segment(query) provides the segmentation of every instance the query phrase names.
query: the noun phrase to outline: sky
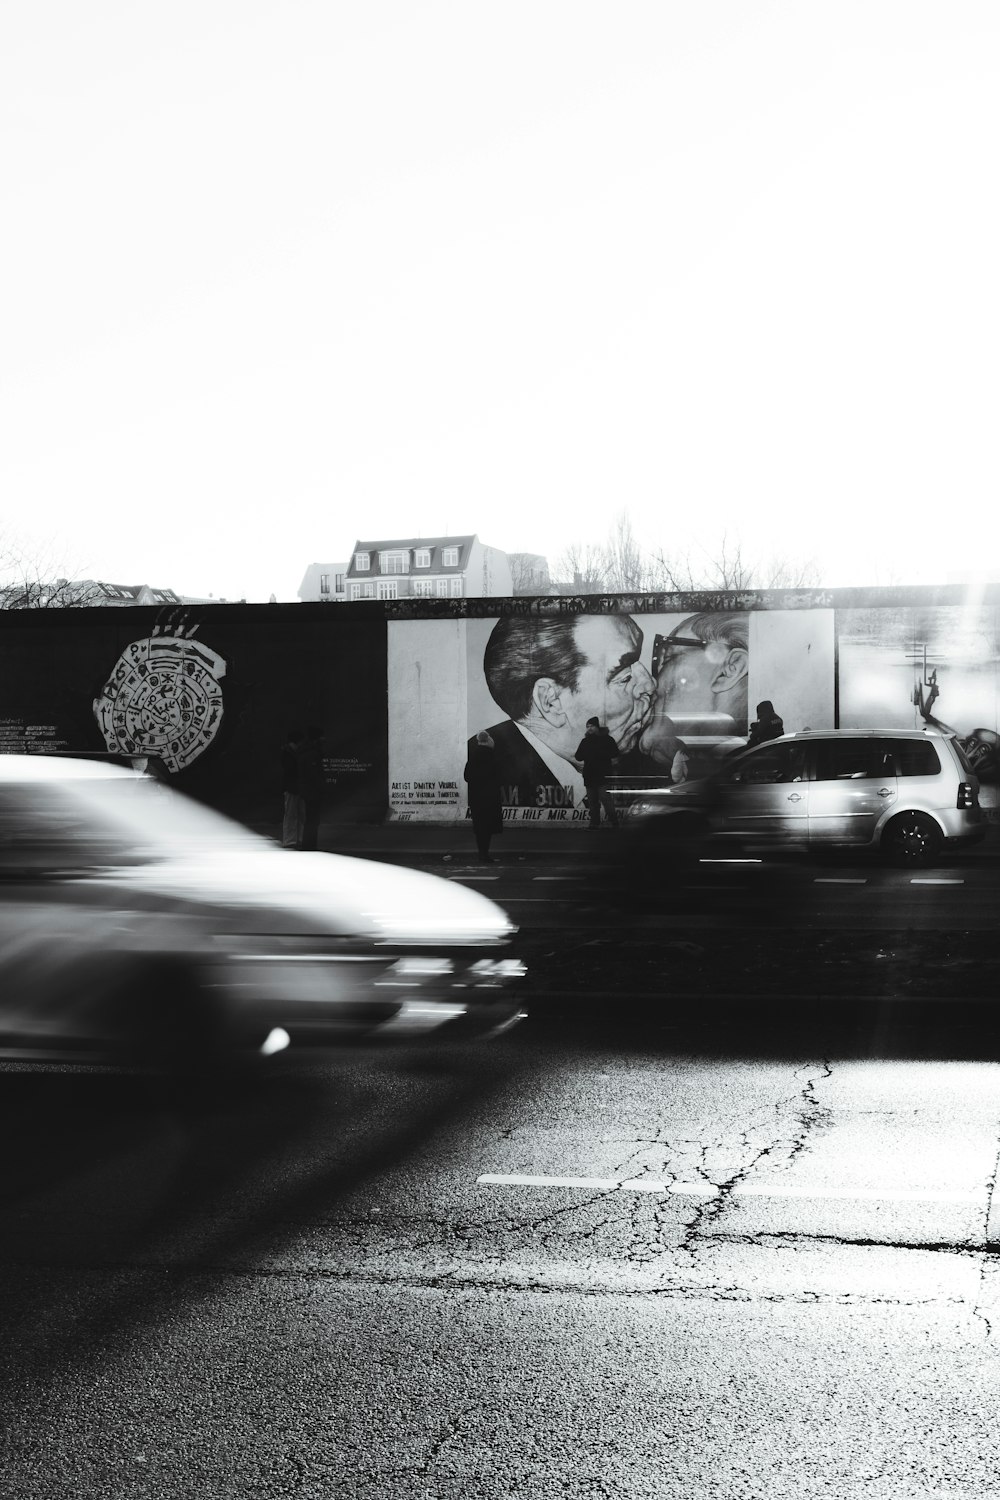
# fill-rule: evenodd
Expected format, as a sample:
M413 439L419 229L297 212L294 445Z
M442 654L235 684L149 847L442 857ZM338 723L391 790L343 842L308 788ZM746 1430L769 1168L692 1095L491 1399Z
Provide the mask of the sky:
M997 417L1000 406L1000 9L993 0L760 0L609 1L173 0L6 0L0 12L0 543L14 535L63 573L247 600L294 599L308 563L346 561L355 540L476 533L487 545L548 556L602 542L621 513L647 549L697 562L736 540L751 559L814 560L826 586L947 582L981 568L1000 578Z

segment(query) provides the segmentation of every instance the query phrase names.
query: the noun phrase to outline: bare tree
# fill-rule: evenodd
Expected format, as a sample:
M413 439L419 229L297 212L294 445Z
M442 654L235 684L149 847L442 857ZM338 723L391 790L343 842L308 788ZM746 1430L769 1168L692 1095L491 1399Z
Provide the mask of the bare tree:
M0 610L78 607L97 601L98 593L95 582L66 576L65 564L56 565L51 546L35 543L11 533L0 533Z
M517 552L507 554L512 576L512 588L514 596L547 595L554 592L546 558L540 554Z
M621 511L613 523L605 549L607 556L607 587L614 592L636 592L651 590L649 563L635 535L628 511Z
M700 591L737 592L765 588L798 588L814 586L819 582L819 570L813 558L802 561L780 556L756 560L747 554L740 539L732 540L724 532L715 549L702 548L700 558L692 559L691 553L670 557L661 550L653 555L649 570L652 590L668 592L696 592Z
M714 546L703 545L696 555L646 549L636 537L628 511L622 511L615 519L605 543L594 545L571 544L558 561L559 578L568 580L574 593L612 593L650 592L657 593L738 592L766 588L807 588L820 583L819 569L814 559L800 560L782 556L752 557L741 540L724 533Z
M600 545L584 545L573 543L557 559L556 570L562 593L601 593L607 590L610 571L610 561L607 547Z

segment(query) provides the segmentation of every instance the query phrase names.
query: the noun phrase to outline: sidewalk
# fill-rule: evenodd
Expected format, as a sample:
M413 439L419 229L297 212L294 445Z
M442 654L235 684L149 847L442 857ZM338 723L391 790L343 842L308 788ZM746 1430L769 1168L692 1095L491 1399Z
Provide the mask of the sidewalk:
M441 824L402 822L371 824L326 822L320 828L320 848L330 852L380 859L476 861L476 849L471 823ZM592 832L587 825L554 827L528 824L508 824L492 843L491 851L499 863L509 863L521 859L551 859L572 863L592 857L595 852L615 847L616 831L605 827ZM1000 825L991 824L982 843L949 857L964 859L994 859L1000 856ZM259 826L256 830L280 841L280 825Z
M368 824L327 822L320 827L319 843L321 850L370 858L477 861L476 845L471 823L445 824L398 823ZM610 829L591 832L588 826L554 828L527 824L510 824L492 840L491 852L500 864L521 858L549 858L573 862L587 857L614 840L616 831ZM280 824L256 825L256 831L280 841Z

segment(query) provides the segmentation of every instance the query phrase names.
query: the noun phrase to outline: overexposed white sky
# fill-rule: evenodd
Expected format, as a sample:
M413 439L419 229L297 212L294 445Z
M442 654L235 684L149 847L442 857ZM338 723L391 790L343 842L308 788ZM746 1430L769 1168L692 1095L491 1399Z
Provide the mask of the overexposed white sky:
M696 554L726 532L754 556L816 557L827 585L940 582L982 564L997 574L1000 377L1000 9L994 0L714 0L529 0L170 0L7 0L0 13L0 525L55 551L70 573L246 599L293 598L308 562L346 560L355 538L475 532L490 545L547 554L601 541L621 510L650 549Z

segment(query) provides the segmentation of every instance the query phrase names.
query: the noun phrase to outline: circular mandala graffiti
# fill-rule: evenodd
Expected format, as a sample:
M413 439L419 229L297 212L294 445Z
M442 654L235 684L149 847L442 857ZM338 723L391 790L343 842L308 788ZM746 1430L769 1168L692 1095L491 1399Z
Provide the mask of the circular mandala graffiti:
M94 713L110 752L159 757L168 771L179 772L197 759L214 739L223 718L222 680L227 666L219 655L201 643L186 637L163 635L133 642L124 650L94 704Z

